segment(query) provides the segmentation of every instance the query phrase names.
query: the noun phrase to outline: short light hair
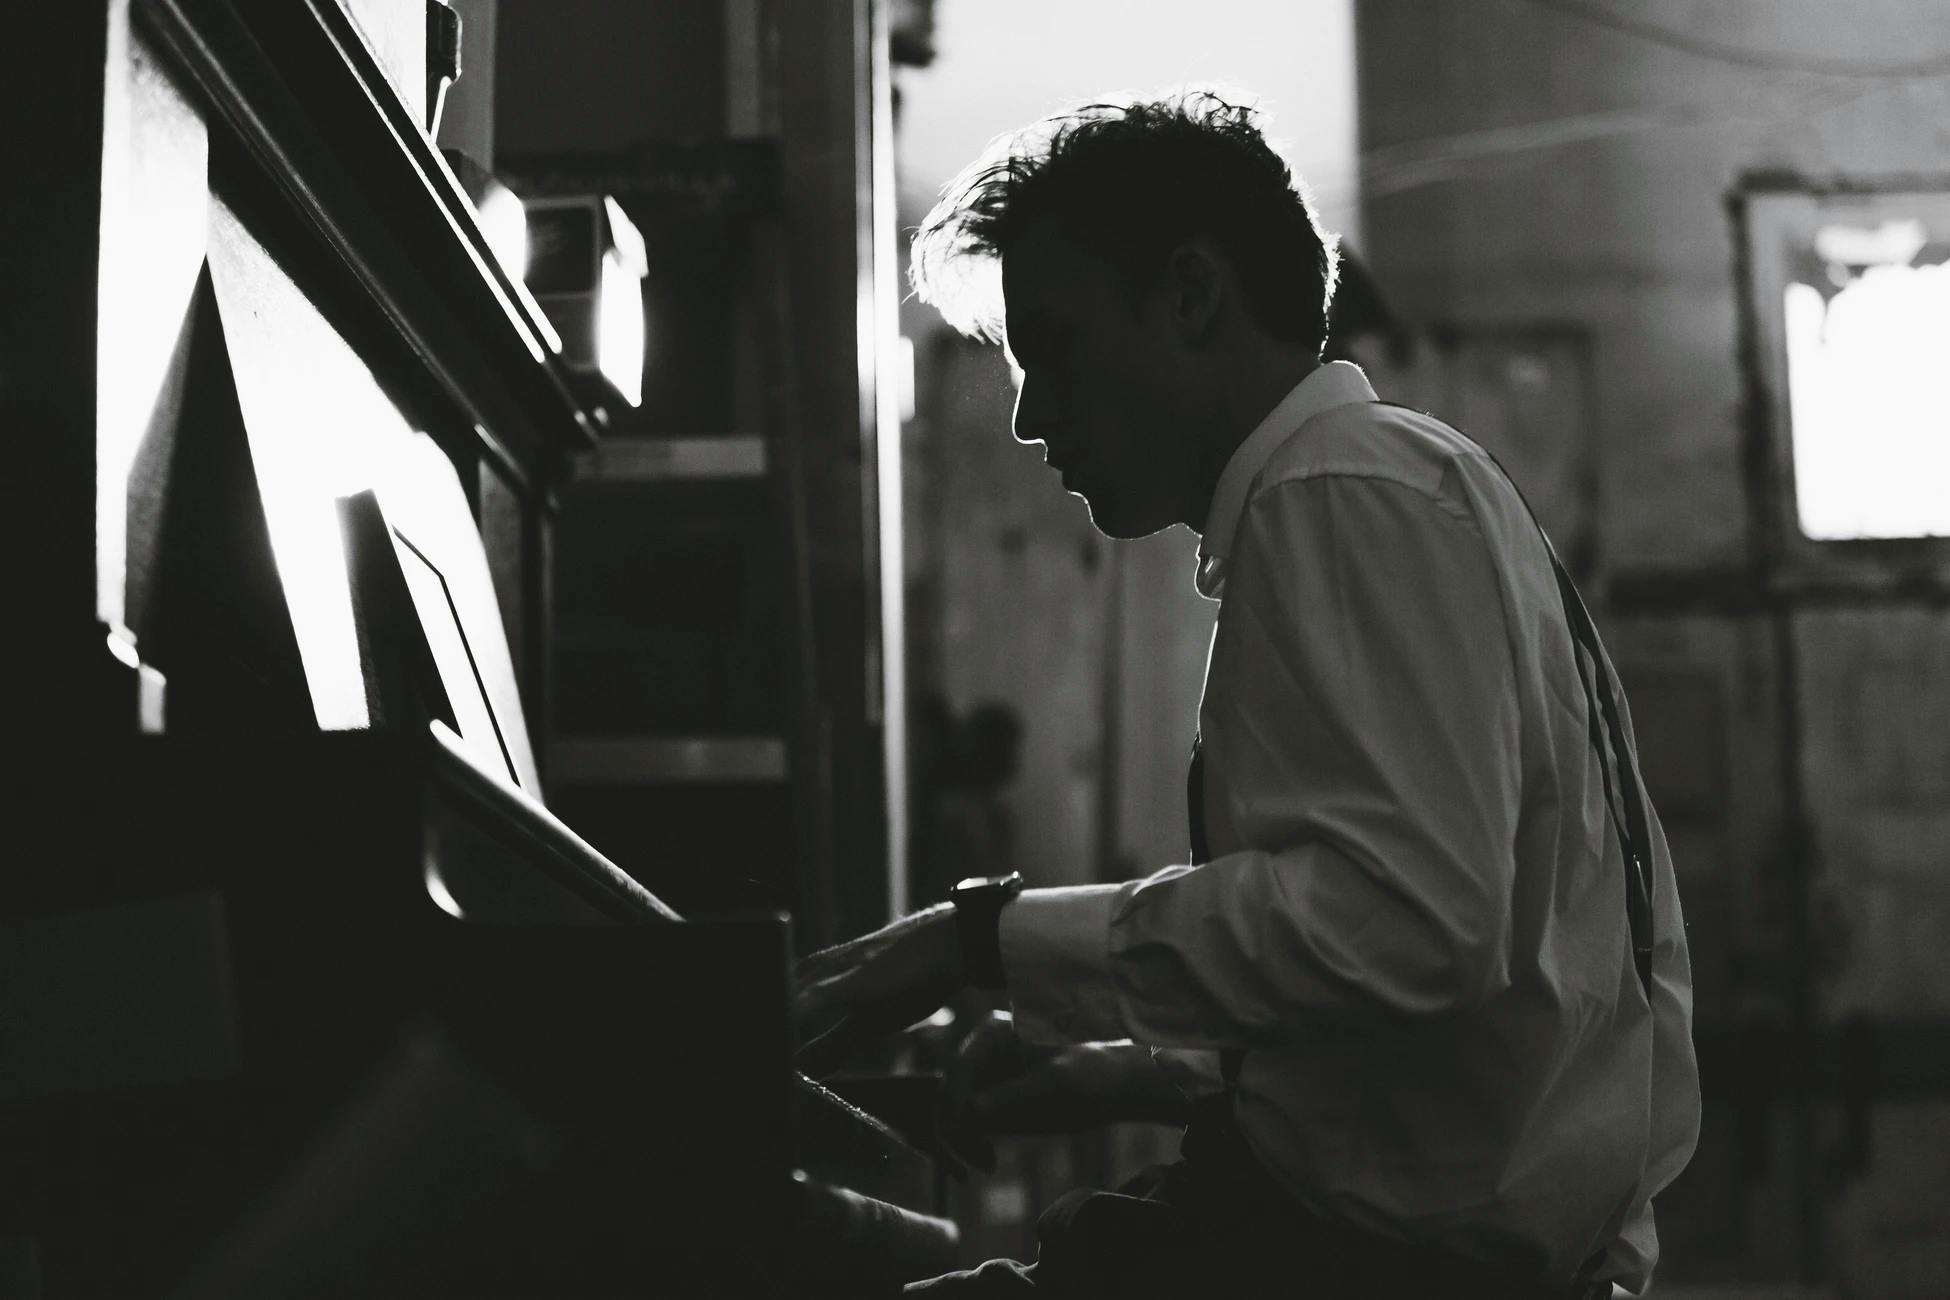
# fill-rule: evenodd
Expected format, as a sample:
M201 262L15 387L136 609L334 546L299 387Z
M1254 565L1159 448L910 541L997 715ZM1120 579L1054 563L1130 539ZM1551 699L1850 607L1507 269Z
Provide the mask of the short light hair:
M1199 235L1213 239L1234 266L1252 319L1269 334L1320 349L1338 273L1337 240L1322 228L1306 190L1263 135L1261 113L1251 104L1232 102L1215 90L1195 88L1152 100L1126 99L1081 105L999 138L949 185L913 237L910 266L912 288L962 333L995 342L1003 337L1000 261L1024 231L1050 217L1108 257L1135 295L1182 241Z

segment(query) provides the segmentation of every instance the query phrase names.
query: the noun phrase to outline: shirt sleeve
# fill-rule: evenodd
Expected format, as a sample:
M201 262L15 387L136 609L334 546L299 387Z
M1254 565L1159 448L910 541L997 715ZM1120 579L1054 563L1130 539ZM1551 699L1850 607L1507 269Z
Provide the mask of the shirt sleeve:
M1515 677L1499 585L1486 543L1464 506L1409 485L1375 477L1321 476L1265 486L1248 506L1236 536L1221 618L1232 623L1213 662L1203 722L1214 788L1206 796L1241 849L1129 883L1028 891L1004 912L1000 945L1018 1025L1027 1037L1057 1042L1125 1038L1167 1048L1251 1047L1292 1040L1323 1023L1442 1012L1479 1003L1508 984L1510 917L1521 784Z

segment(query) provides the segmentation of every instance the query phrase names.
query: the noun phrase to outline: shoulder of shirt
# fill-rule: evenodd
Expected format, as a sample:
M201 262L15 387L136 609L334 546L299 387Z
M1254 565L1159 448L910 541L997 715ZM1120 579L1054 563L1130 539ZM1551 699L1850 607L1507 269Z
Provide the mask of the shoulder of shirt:
M1247 493L1249 506L1285 484L1373 480L1395 483L1427 497L1447 513L1466 517L1471 513L1466 501L1450 487L1456 461L1484 455L1480 447L1460 432L1432 415L1380 402L1356 402L1330 408L1308 419L1269 456Z

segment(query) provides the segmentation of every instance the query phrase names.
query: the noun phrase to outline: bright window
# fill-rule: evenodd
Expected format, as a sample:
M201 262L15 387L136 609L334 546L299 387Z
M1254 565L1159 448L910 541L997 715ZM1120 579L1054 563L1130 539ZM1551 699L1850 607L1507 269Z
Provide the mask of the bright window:
M1801 531L1814 540L1883 539L1950 536L1950 249L1943 231L1929 232L1920 220L1898 218L1872 225L1832 224L1820 226L1785 287L1783 302L1796 503Z

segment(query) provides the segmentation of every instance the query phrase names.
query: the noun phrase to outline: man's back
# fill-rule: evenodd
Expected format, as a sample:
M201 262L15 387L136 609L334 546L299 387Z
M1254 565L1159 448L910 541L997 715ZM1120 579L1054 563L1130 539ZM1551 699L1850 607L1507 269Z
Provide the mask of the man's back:
M1624 904L1626 862L1614 831L1573 643L1546 544L1510 482L1475 444L1432 417L1368 400L1324 409L1277 446L1254 475L1234 538L1201 719L1213 856L1263 854L1308 837L1334 847L1287 871L1286 890L1307 894L1299 937L1317 950L1302 957L1332 988L1298 1011L1306 1031L1273 1036L1252 1051L1239 1082L1239 1124L1281 1182L1314 1212L1479 1257L1561 1274L1610 1244L1612 1270L1636 1285L1657 1253L1646 1199L1684 1166L1698 1119L1683 922L1663 835L1652 817L1658 1033L1632 965Z

